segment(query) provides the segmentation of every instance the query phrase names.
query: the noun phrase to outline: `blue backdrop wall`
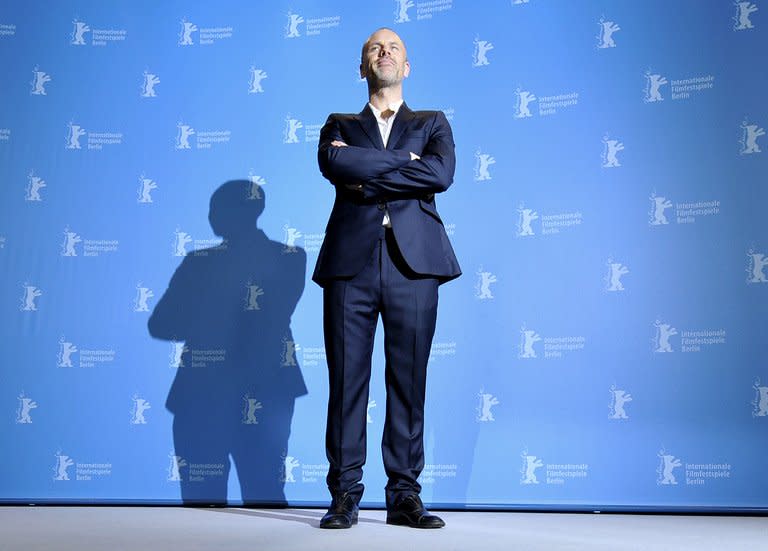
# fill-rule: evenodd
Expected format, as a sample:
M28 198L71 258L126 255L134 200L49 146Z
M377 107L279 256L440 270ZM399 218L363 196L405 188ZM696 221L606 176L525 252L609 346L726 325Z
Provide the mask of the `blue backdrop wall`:
M1 501L325 503L323 435L327 385L321 326L321 290L310 281L334 192L318 172L315 155L320 127L331 111L358 112L366 101L366 85L358 78L359 47L373 29L389 25L405 39L413 68L404 95L413 109L443 109L454 127L457 158L456 182L437 202L465 274L442 288L438 326L429 367L425 470L422 475L425 502L463 506L606 508L767 508L768 504L768 156L768 70L768 1L419 0L247 2L51 1L7 2L0 11L0 308L0 428L2 432ZM377 346L371 392L365 504L382 504L385 480L379 450L384 404L382 350ZM240 231L255 220L263 232Z

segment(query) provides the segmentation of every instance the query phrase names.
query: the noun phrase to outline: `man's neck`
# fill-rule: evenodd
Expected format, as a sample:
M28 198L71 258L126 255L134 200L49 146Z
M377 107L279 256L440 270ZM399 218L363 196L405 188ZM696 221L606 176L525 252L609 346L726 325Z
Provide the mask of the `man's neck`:
M376 90L371 90L369 87L369 102L380 111L386 111L391 104L402 101L402 85L391 87L387 87Z

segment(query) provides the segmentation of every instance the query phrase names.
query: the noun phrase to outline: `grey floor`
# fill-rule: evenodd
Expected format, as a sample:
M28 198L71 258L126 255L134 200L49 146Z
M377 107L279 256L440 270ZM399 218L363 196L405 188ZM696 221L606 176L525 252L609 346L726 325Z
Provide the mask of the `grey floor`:
M0 507L0 550L111 551L200 550L301 551L358 549L362 551L453 550L483 551L500 550L608 550L612 551L651 550L768 550L768 517L743 517L479 512L440 512L447 524L445 529L425 531L386 525L384 511L362 510L358 525L349 530L321 530L316 527L323 511L315 509L248 510L244 509L193 509L162 507Z

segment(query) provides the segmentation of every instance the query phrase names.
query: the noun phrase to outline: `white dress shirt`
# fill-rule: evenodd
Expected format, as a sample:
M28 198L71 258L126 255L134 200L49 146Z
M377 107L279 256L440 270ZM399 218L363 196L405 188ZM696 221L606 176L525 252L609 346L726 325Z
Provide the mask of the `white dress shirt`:
M394 113L385 119L381 116L383 112L370 103L369 106L378 124L378 126L384 147L386 148L389 136L391 132L394 120L398 112L404 101L402 99L388 105L386 110L392 111ZM388 228L391 228L391 223L386 209L383 220L383 225Z

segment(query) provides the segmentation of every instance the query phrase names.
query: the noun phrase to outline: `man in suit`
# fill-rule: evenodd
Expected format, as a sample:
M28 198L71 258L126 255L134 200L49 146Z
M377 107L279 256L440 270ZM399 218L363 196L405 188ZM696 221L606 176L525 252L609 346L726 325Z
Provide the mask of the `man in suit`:
M331 114L321 132L318 155L320 171L335 187L336 197L313 278L324 290L324 331L329 370L329 399L325 447L330 465L327 482L332 498L331 506L319 525L323 528L348 528L357 522L358 506L363 493L362 470L366 456L366 418L375 328L381 314L385 335L386 416L381 451L388 480L386 487L387 523L423 528L440 528L445 522L425 509L419 497L421 488L417 480L424 466L423 431L426 369L435 328L439 285L462 274L436 208L434 195L448 189L453 180L455 165L454 144L450 125L441 111L411 111L402 99L402 83L411 70L401 38L390 29L379 29L368 38L362 49L360 73L368 82L369 102L360 114Z

